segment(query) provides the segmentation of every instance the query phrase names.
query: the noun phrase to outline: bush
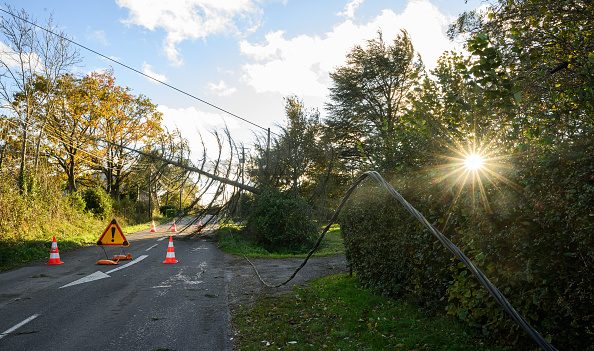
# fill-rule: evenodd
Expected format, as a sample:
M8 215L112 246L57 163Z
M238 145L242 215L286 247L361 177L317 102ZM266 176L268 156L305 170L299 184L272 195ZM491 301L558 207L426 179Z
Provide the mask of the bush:
M592 212L594 204L594 164L591 159L594 154L594 140L585 138L546 152L533 150L518 157L515 161L516 174L514 181L523 188L522 194L501 193L493 199L493 214L476 220L481 229L479 235L464 238L468 244L467 251L480 258L479 262L488 277L497 285L516 307L541 334L548 336L559 349L594 350L594 306L592 302L594 290L594 222ZM510 340L520 338L523 342L531 343L495 302L479 289L476 281L458 268L452 268L456 275L448 292L449 305L448 311L468 323L483 327L484 332ZM466 291L473 291L471 296Z
M448 222L445 234L460 247L503 293L528 322L560 349L577 350L594 350L594 305L591 300L594 295L594 183L594 138L585 137L547 150L534 150L520 154L507 162L513 165L506 176L515 186L494 186L486 184L484 190L490 204L488 211L476 202L464 190L453 205L456 190L440 184L431 185L430 178L417 175L402 178L396 189L431 222L440 229ZM406 212L381 189L371 187L356 192L341 216L340 221L345 241L347 259L363 284L390 296L409 296L431 309L447 308L447 312L476 327L498 341L526 349L534 347L534 343L511 319L462 264L457 260Z
M100 187L93 187L85 190L83 194L83 198L86 204L85 209L93 214L98 217L104 219L112 214L112 206L113 208L112 200L105 190Z
M81 213L86 209L86 203L84 199L82 194L78 192L73 192L69 194L68 195L68 201L72 208Z
M451 259L449 255L427 230L382 188L370 185L360 189L352 196L339 219L344 239L347 260L359 279L362 285L384 295L395 297L407 296L413 298L418 303L430 310L445 306L439 301L445 294L451 275L448 268ZM407 192L403 196L408 197Z
M159 207L159 211L161 214L162 215L166 217L173 217L178 210L178 208L173 206L174 205L164 205Z
M127 198L121 198L123 199L113 202L114 210L118 217L122 218L125 222L132 225L146 222L146 221L150 220L148 206L147 202L138 202L133 199Z
M81 208L82 199L78 196L65 196L60 178L50 176L55 172L47 172L42 168L37 175L35 191L24 194L19 193L18 180L11 175L0 171L0 228L0 271L12 268L24 263L36 260L47 260L47 255L52 237L56 235L61 250L66 250L90 244L95 243L105 225L88 213L81 213Z
M256 197L252 210L248 219L246 228L248 232L258 244L270 251L285 251L298 252L303 251L311 247L317 238L317 227L313 217L312 210L305 200L301 198L282 193L276 190L268 189Z

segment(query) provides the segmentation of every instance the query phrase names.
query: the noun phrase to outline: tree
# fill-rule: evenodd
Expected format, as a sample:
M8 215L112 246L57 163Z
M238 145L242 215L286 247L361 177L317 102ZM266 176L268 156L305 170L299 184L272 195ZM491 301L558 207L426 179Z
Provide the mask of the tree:
M27 171L26 157L29 140L29 131L35 126L38 132L35 144L34 168L37 167L41 140L46 119L51 110L50 106L46 106L45 113L39 115L40 104L49 102L50 87L55 83L59 76L78 61L78 53L71 48L63 33L57 28L50 17L45 25L50 31L60 34L57 36L38 30L33 19L23 10L18 11L8 5L7 11L14 16L3 17L0 21L0 34L3 44L0 45L0 98L3 103L3 108L10 110L20 120L21 134L21 146L18 178L21 190L25 190L25 178ZM33 95L40 92L45 98ZM38 83L44 83L46 87L41 87Z
M299 98L295 96L285 97L285 107L286 125L282 127L282 134L273 141L269 153L263 143L255 146L258 154L251 165L251 175L259 186L275 187L285 190L289 190L294 194L298 194L303 191L305 187L315 181L311 169L318 160L320 154L325 148L319 140L321 135L321 127L318 111L312 111L307 109Z
M410 120L414 122L416 130L415 140L410 140L419 154L426 155L423 162L434 162L438 160L435 156L445 151L451 154L451 149L467 148L469 144L479 145L484 141L497 142L499 147L515 143L517 138L505 138L509 136L510 124L505 121L517 107L512 104L504 108L494 101L485 99L488 94L471 72L472 62L470 58L454 52L446 52L439 58L436 68L431 71L432 76L423 80L421 92L413 103L413 107L410 111ZM512 95L508 96L508 100L513 99Z
M474 57L471 72L486 88L487 97L491 100L499 96L513 97L511 103L519 107L507 118L524 144L533 141L548 145L592 132L594 123L591 117L594 112L594 87L592 79L594 72L594 27L592 23L594 8L593 2L584 0L554 1L543 0L501 1L494 3L486 13L469 12L462 15L449 31L451 37L463 34L471 37L467 44L468 50Z
M157 137L161 131L161 113L157 111L156 105L151 102L147 97L140 95L135 97L128 88L115 85L115 79L111 73L94 73L91 75L92 87L98 93L92 106L93 112L102 116L98 121L94 136L97 153L101 159L97 158L94 162L101 165L97 168L105 175L106 185L106 191L115 198L119 197L121 188L125 180L132 172L137 159L136 153L125 148L138 149L149 144L152 138Z
M56 101L52 102L54 112L47 121L47 128L49 137L48 144L48 152L56 161L66 176L67 182L66 188L70 193L77 190L77 178L83 170L90 169L91 156L94 150L90 147L89 138L101 117L92 111L92 101L96 92L92 90L92 78L87 76L81 79L77 79L71 75L63 75L58 81L55 87L53 97Z
M405 119L406 111L410 108L424 72L424 68L419 56L415 54L412 44L405 30L393 40L392 45L386 45L380 31L377 38L368 41L366 47L357 46L347 55L346 64L330 74L332 81L330 92L331 102L326 105L330 117L326 121L328 135L333 145L338 151L347 168L363 169L372 167L382 171L392 172L402 165L401 161L407 158L402 155L403 147L403 133L410 122Z

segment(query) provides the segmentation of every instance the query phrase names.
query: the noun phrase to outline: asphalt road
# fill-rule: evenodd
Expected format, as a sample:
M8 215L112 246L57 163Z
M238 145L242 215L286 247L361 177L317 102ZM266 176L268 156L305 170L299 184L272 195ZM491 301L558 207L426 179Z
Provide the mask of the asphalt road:
M126 236L132 245L124 251L131 253L136 260L134 264L123 267L128 261L123 261L117 266L97 266L95 260L105 257L100 247L91 247L71 252L60 252L64 265L48 266L43 262L0 274L0 350L232 350L229 309L227 299L228 278L225 274L225 257L211 242L200 240L174 240L175 252L179 264L163 264L168 243L167 226L161 226L158 233L143 232ZM88 280L94 277L103 278L74 285L63 287L84 277ZM119 253L119 248L112 248L109 253Z

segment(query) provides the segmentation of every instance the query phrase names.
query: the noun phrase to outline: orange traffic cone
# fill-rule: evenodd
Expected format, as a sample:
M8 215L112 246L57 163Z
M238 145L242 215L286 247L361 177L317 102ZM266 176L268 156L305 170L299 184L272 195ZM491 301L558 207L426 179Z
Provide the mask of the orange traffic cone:
M168 246L165 260L162 262L165 264L173 264L178 263L178 261L175 257L174 247L173 243L173 239L171 235L170 237Z
M65 263L61 261L59 254L59 252L55 236L53 236L50 252L50 256L47 265L59 265Z
M148 232L156 232L154 221L151 221L150 231Z
M170 228L170 232L177 232L176 228L176 224L174 221L172 225Z

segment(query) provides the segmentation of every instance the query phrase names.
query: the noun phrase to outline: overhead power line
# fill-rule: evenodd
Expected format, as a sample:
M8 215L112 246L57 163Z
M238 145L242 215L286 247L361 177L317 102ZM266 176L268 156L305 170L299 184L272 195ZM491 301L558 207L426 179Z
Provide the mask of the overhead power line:
M52 31L46 28L1 8L0 11L49 33L82 48L119 65L137 73L143 76L168 87L176 91L194 99L220 111L231 116L241 120L256 127L278 136L277 134L264 127L246 119L225 109L207 101L163 81L153 77L126 64L112 58L86 46L66 37Z

